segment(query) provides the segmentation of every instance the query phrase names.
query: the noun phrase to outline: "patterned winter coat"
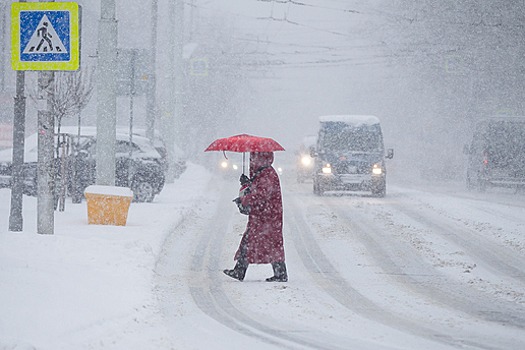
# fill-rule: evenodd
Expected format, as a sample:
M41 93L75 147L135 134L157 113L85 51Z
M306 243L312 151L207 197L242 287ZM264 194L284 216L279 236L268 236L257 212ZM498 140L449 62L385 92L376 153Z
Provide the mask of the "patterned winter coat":
M275 262L285 262L282 228L283 224L283 212L281 191L279 178L277 173L271 165L274 158L272 152L265 152L263 153L250 153L250 167L252 179L252 183L250 186L250 191L246 196L242 197L242 202L243 206L250 206L250 212L247 227L235 256L236 261L240 256L242 247L246 244L247 260L248 263L263 264Z

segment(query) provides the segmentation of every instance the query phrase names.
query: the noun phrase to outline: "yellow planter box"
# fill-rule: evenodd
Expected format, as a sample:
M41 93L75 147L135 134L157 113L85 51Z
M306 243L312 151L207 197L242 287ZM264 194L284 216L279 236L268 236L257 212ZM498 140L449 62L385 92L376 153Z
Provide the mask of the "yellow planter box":
M109 186L105 186L91 185L93 186L88 186L84 192L87 204L88 216L88 224L109 225L125 226L127 219L129 207L133 197L132 191L128 188Z

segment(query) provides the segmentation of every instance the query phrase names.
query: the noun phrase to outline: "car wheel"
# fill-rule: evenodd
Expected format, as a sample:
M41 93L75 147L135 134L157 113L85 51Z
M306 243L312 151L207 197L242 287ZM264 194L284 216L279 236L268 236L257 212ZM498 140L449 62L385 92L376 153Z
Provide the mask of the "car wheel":
M466 181L466 186L467 190L472 191L476 191L480 192L482 187L483 182L478 173L475 173L467 172Z
M313 192L315 195L322 196L324 194L324 190L320 184L316 179L314 179L313 186Z
M474 182L470 176L468 175L467 174L466 183L466 187L468 191L472 191L477 188Z
M138 180L133 183L132 189L134 196L134 201L139 202L152 202L155 195L155 193L154 188L152 184L146 181L145 181Z
M486 192L486 191L488 187L488 181L484 180L480 180L482 181L479 181L477 190L479 191L477 192Z
M373 190L372 193L373 196L376 197L382 198L386 196L386 187L383 186L383 187L378 188Z
M385 197L386 193L386 181L382 180L377 186L373 186L371 191L373 196L376 197L381 197L379 198Z

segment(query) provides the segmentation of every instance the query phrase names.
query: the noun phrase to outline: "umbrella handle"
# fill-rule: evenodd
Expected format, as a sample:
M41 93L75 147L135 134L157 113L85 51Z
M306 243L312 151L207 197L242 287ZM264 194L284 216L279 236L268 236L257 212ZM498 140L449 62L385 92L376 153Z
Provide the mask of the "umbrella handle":
M242 172L244 175L245 171L245 152L243 152L243 172Z

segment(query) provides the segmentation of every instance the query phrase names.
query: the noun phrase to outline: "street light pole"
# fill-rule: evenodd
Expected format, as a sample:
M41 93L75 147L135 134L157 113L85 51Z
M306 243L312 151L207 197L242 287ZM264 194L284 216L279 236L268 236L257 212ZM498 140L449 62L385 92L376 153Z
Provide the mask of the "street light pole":
M116 8L115 0L101 0L101 17L99 22L98 43L97 113L97 135L96 150L97 154L96 165L96 181L97 185L115 186L115 155L116 133L116 82L115 75L117 64L117 22L115 18Z
M175 141L178 124L176 121L182 119L182 114L183 62L182 56L183 52L184 7L184 2L181 0L171 0L169 3L169 15L170 19L169 24L170 39L169 46L169 53L170 77L169 110L165 117L163 125L163 138L166 144L167 150L167 159L169 166L166 176L166 183L173 183L175 178L174 163Z
M158 0L152 0L151 17L151 26L150 53L149 60L150 58L149 67L150 71L148 75L147 88L147 105L146 109L147 113L146 122L146 137L153 141L155 135L154 135L156 115L156 48L157 34L158 12Z

